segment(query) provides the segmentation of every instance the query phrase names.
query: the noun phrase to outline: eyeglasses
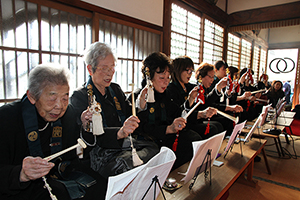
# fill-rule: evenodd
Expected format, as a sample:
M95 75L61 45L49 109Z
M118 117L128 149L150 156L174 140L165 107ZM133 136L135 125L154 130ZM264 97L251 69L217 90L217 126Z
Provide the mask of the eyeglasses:
M207 74L208 77L212 79L214 79L214 76L211 76Z
M104 73L115 72L115 66L107 67L109 66L99 66L95 69L102 70L100 71Z
M187 71L188 74L191 74L195 71L192 69L186 69L183 71Z

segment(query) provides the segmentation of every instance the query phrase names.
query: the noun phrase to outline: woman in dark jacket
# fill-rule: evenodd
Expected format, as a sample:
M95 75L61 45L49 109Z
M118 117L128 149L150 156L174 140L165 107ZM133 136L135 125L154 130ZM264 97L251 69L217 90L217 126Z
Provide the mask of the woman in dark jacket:
M191 77L194 70L194 63L189 57L185 56L181 56L174 59L173 64L174 69L172 73L172 80L167 89L167 91L170 93L172 100L180 106L184 106L184 104L188 98L190 91L198 86L189 82ZM208 121L203 120L209 118L217 113L216 109L206 106L208 105L203 104L203 105L198 106L195 112L191 117L194 120L189 120L187 124L188 128L193 130L200 134L200 136L204 139L208 138L213 135L221 132L223 129L222 125L218 122L214 121L211 121L208 127ZM210 101L210 99L207 95L206 101Z
M75 149L49 161L42 159L75 145L79 136L79 127L77 126L73 107L68 105L69 85L68 81L69 73L66 69L48 64L43 64L32 69L29 75L28 88L27 92L21 100L0 107L0 132L1 138L0 145L0 149L3 154L0 163L0 174L1 180L0 195L0 199L11 199L15 200L24 199L36 200L45 199L51 199L48 191L45 187L45 177L52 190L52 194L59 199L69 200L78 198L83 199L94 199L96 195L98 199L105 199L106 189L107 184L105 179L88 167L79 162Z
M238 105L228 105L219 103L219 99L221 95L221 91L227 84L227 79L228 78L224 77L214 86L212 90L210 88L214 80L214 74L215 74L213 65L206 63L201 63L199 67L197 68L196 72L196 76L197 80L200 80L204 90L206 96L209 98L204 101L208 104L206 105L209 106L216 108L221 111L226 111L233 112L237 113L243 111L242 107ZM211 121L217 121L221 123L223 127L227 132L226 134L229 135L232 133L233 128L233 124L231 120L219 115L217 115L212 117Z
M110 47L103 43L95 42L86 49L84 56L88 71L90 75L88 81L81 87L74 91L70 99L70 103L76 108L76 112L77 122L84 128L86 127L88 122L92 117L92 113L87 109L90 103L88 95L89 91L88 87L92 87L92 94L96 97L95 99L101 106L102 121L104 133L98 136L96 140L98 145L102 148L119 149L122 147L124 139L138 127L138 118L130 115L132 110L130 103L126 100L126 96L118 84L111 82L115 71L115 58ZM83 132L83 138L93 145L95 139L92 133L88 132ZM89 160L89 153L94 146L90 146L84 150L84 160Z
M146 137L150 138L156 142L160 146L165 146L171 148L175 153L177 158L173 166L173 169L177 168L191 159L193 155L192 141L196 141L201 140L201 137L195 132L186 128L186 120L181 117L182 108L172 100L170 93L166 90L170 80L171 72L173 68L168 57L162 53L157 52L149 55L143 62L143 66L142 70L145 80L148 76L152 84L149 88L149 84L141 90L137 101L139 106L142 111L137 114L140 121L139 127L137 129L138 132ZM154 89L154 98L155 102L147 102L146 98L152 88Z
M283 98L285 95L282 89L283 87L283 85L281 81L277 80L276 80L272 82L272 85L268 93L267 92L267 97L270 101L271 104L272 102L272 107L275 108L277 104L279 99Z

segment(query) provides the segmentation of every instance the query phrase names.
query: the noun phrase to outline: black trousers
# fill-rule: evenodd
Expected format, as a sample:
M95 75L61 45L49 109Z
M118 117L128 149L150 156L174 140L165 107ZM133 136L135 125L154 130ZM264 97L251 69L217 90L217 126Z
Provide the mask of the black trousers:
M176 151L174 152L176 156L176 160L172 168L172 170L177 168L184 164L192 159L193 155L193 151L192 142L201 140L201 139L200 135L196 132L192 130L186 128L179 132L179 135L177 147ZM167 139L163 141L162 146L166 146L172 149L173 144L176 138L176 134L169 134L168 136L167 134Z
M0 194L0 199L3 200L51 200L48 190L44 187L44 183L41 178L34 181L31 181L30 185L23 190L14 195L6 196ZM85 190L86 192L85 196L78 199L83 200L93 200L95 199L100 200L105 199L106 192L107 186L107 180L94 171L88 167L83 165L81 165L75 169L78 170L83 171L87 174L91 176L96 179L97 183L91 186ZM56 196L58 200L69 200L71 199L67 190L64 185L56 180L49 177L48 176L47 181L52 189L52 194Z

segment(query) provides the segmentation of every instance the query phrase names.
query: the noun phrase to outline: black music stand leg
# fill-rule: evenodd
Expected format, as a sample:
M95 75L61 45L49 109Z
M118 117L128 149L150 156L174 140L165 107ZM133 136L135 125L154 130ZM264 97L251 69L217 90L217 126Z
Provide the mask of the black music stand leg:
M211 184L211 173L212 175L211 170L211 149L208 156L208 158L207 165L209 161L209 172L208 172L210 175L210 186ZM207 170L207 167L206 168Z
M153 199L155 200L156 194L156 185L157 183L163 196L164 200L166 200L166 199L161 186L158 180L158 176L156 174L155 178L154 176L150 185L145 193L142 198L142 200L144 199L152 186L154 183L154 194Z
M197 178L204 163L206 160L205 171L205 178L206 178L208 174L207 169L208 168L207 165L209 161L210 163L210 174L211 172L211 153L212 149L208 149L208 150L203 160L201 165L200 165L196 171L194 176L192 180L192 182L189 186L189 190L191 190ZM210 186L211 184L211 173L210 175Z
M163 196L164 200L166 200L166 198L164 194L163 190L158 180L158 178L156 175L156 182L158 185ZM154 196L154 198L155 198L155 197Z
M241 153L241 157L243 157L242 144L243 143L239 142L240 144Z
M279 135L278 137L278 142L281 152L281 153L284 158L284 153L281 143Z
M153 200L155 200L156 192L156 184L154 184L154 189Z
M286 133L285 132L285 136L287 144L290 144L289 137L288 139L288 134ZM294 135L293 134L291 127L292 126L289 126L290 134L290 135Z
M284 133L287 145L288 144L290 144L289 140L288 135L287 133Z

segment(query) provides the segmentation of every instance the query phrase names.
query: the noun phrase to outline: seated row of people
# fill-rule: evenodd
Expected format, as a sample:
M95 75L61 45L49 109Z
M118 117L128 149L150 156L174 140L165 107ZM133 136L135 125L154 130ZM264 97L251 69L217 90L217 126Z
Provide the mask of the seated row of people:
M196 71L197 85L188 83L195 68L192 60L187 57L180 57L171 61L165 54L158 52L150 54L143 62L142 70L144 78L141 89L137 90L134 95L137 107L132 107L131 97L127 98L118 84L112 83L116 60L110 47L100 42L95 42L85 52L85 62L90 76L86 83L72 94L69 105L69 76L67 71L63 68L50 65L39 65L30 72L28 90L20 101L5 105L0 108L0 133L2 137L0 147L3 157L0 162L0 174L2 178L0 193L1 199L51 199L51 192L61 199L104 199L107 185L107 178L95 171L90 162L92 153L96 148L109 149L122 149L127 137L133 134L136 140L154 142L153 150L151 156L158 152L160 147L166 146L173 150L177 157L173 167L174 169L189 161L193 155L192 142L208 138L224 130L231 134L234 124L228 119L216 115L219 110L224 112L237 113L245 111L245 107L237 103L250 98L251 94L246 88L244 93L236 96L237 92L228 91L229 77L224 73L220 76L216 73L213 65L203 62ZM75 144L77 138L82 138L88 146L83 152L83 158L79 159L74 150L66 153L49 162L43 158L58 152ZM94 115L90 108L92 100L97 103L101 115L99 123L104 131L98 135L94 135L86 128L93 119ZM188 112L199 100L203 101L187 119L182 117L182 113ZM226 69L226 64L222 61L220 68ZM141 158L145 162L149 160L149 155ZM45 185L53 188L47 191ZM136 109L137 115L132 114ZM242 75L244 80L247 75Z

